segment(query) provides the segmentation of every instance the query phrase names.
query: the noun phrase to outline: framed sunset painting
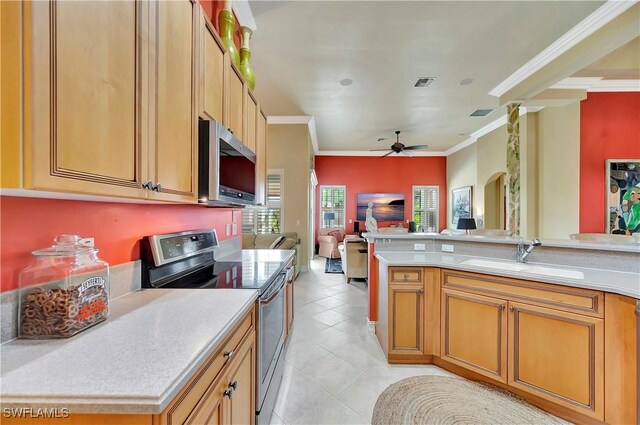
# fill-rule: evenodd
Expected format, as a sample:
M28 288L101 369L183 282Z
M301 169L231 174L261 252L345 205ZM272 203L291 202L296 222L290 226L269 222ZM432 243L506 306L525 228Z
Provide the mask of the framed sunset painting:
M373 202L373 217L378 221L404 221L404 211L405 197L404 193L357 193L357 220L365 220L367 207L369 202Z

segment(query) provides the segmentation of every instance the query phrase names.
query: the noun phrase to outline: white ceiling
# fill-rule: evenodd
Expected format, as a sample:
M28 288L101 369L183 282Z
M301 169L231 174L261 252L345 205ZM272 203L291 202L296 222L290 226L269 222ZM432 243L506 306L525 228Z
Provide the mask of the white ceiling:
M392 143L395 129L402 130L401 141L405 144L429 144L429 151L443 151L467 138L469 134L500 117L505 111L497 110L484 117L468 117L476 109L495 108L498 100L487 93L528 61L600 6L603 1L500 1L496 2L410 1L252 1L251 6L258 28L252 39L252 63L257 77L256 92L267 115L310 115L315 117L320 151L337 150L349 151L385 148ZM412 88L417 77L437 77L429 88ZM471 85L460 87L457 82L469 77L475 80ZM355 81L352 86L344 87L338 83L346 77ZM377 142L379 137L387 137L387 141Z

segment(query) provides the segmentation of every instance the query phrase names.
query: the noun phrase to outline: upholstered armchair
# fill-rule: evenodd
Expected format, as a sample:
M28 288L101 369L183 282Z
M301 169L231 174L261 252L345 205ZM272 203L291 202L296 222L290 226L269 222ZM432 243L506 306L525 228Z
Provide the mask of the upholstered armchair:
M319 229L318 244L319 242L319 256L329 258L336 258L340 257L340 252L337 246L342 243L345 235L345 229L342 227L334 227L332 228L323 228Z

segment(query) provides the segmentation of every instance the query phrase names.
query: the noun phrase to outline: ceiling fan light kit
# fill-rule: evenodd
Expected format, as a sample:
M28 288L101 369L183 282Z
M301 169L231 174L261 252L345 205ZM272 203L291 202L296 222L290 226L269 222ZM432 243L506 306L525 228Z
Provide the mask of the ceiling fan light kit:
M400 130L395 131L396 137L396 142L389 147L390 151L381 157L386 157L394 153L401 154L411 157L414 156L406 151L419 150L424 150L428 149L428 145L418 145L406 146L399 142L399 136L401 132ZM374 149L370 151L384 151L388 149Z

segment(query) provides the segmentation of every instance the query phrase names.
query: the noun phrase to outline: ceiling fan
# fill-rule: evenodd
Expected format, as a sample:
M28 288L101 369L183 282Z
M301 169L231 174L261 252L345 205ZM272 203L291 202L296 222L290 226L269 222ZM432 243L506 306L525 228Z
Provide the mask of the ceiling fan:
M393 153L404 154L404 155L413 156L408 152L404 151L420 150L424 150L428 148L428 145L418 145L406 146L399 142L399 138L400 130L395 131L396 137L396 142L392 144L390 148L390 152L389 152L382 156L383 157L389 156ZM374 149L370 151L385 151L388 149Z

